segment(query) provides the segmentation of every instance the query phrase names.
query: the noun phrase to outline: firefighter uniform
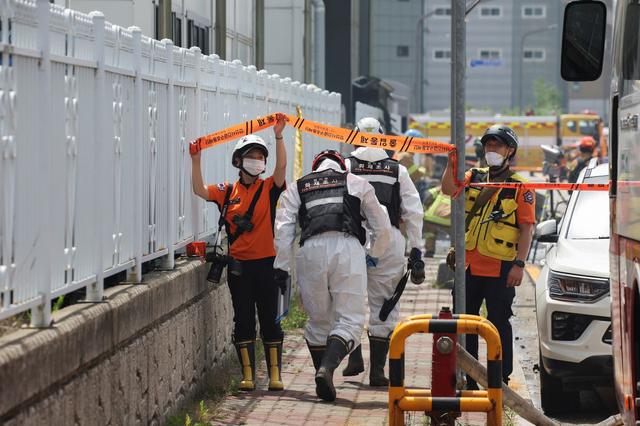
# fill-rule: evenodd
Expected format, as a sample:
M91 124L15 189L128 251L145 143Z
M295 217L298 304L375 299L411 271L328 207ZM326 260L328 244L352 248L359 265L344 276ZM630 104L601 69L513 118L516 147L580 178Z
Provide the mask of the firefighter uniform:
M234 183L222 183L215 185L202 186L203 193L198 189L202 180L199 155L195 156L192 166L192 180L196 194L217 205L222 215L221 219L227 231L229 250L227 281L234 311L233 339L242 370L242 379L239 384L241 390L254 390L256 385L255 375L256 311L260 322L260 330L265 352L265 359L270 371L268 390L284 390L284 385L281 378L283 331L276 320L278 288L274 279L273 263L275 256L275 248L273 242L273 230L276 202L285 186L284 179L274 175L265 179L258 177L265 171L268 154L267 145L261 137L251 134L239 139L232 153L232 165L240 170L240 179ZM285 126L280 119L278 126ZM276 133L276 140L283 138ZM190 150L193 156L199 152ZM213 259L219 266L221 261Z
M475 213L469 224L465 237L466 259L466 313L478 315L483 301L486 302L488 318L498 329L502 343L503 355L502 367L503 379L507 383L513 367L513 342L512 329L509 320L513 313L511 307L515 294L515 287L506 287L506 278L516 258L520 233L519 225L527 223L531 224L535 223L535 193L527 189L501 189L495 193L487 203ZM481 189L473 186L474 183L487 182L488 178L489 168L469 170L466 175L465 212L468 216ZM477 358L478 354L478 335L469 334L466 339L467 351ZM525 182L524 178L513 173L505 182Z

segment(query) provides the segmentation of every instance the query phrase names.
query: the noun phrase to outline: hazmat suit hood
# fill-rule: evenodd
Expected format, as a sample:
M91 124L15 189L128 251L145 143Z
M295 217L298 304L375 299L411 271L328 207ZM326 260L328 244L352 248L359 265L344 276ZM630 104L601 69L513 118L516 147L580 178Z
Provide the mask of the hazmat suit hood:
M388 154L381 148L360 147L352 152L352 155L362 161L374 162L389 158Z
M318 172L330 169L340 172L345 172L345 171L340 165L340 164L333 160L326 158L328 159L323 159L315 171Z

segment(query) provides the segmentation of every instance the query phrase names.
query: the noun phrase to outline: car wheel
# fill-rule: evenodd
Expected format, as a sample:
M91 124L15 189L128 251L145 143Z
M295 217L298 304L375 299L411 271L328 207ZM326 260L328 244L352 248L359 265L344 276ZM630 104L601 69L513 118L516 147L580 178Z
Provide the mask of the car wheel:
M564 392L562 381L548 374L542 362L542 356L540 352L539 359L541 406L546 415L550 415L567 412L578 408L580 403L579 392Z

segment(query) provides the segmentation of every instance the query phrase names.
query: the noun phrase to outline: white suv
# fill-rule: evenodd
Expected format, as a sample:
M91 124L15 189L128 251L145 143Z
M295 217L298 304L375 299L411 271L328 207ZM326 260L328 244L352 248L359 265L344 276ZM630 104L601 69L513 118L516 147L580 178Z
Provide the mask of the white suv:
M540 353L540 387L542 408L548 413L556 413L576 408L579 403L579 391L587 386L612 386L611 305L609 290L609 201L607 192L583 192L572 193L565 215L558 226L555 220L541 222L536 229L537 242L555 243L547 251L543 267L536 283L536 308ZM608 164L597 165L593 162L580 173L578 183L606 183L608 179Z

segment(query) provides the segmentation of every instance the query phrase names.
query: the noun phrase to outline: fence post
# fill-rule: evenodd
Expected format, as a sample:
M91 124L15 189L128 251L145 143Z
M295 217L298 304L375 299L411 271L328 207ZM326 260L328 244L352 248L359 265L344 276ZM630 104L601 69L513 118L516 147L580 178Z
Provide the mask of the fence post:
M104 105L106 80L105 71L105 17L101 12L95 11L90 13L94 27L94 53L97 64L95 79L95 109L94 128L95 132L94 145L94 174L96 186L94 206L95 236L94 240L97 245L96 250L96 281L88 286L86 290L86 300L94 302L101 301L103 296L104 280L104 264L103 253L105 241L105 227L102 214L104 207L103 189L105 176L102 164L105 158L103 154L107 132L104 125L105 113Z
M50 4L48 0L38 0L37 7L38 35L38 46L41 56L39 71L39 114L37 122L39 126L41 135L46 135L50 133L51 83L51 66L49 33L50 17ZM53 269L51 253L53 249L52 234L45 225L45 220L41 217L38 223L42 240L40 244L39 256L44 264L43 282L39 283L40 289L41 304L31 309L31 319L30 323L32 327L48 327L51 322L51 290L53 282ZM45 179L40 188L41 193L40 201L45 212L45 207L53 205L52 164L51 165L52 143L45 143L41 147L38 167Z
M194 113L196 137L198 137L204 134L202 119L202 101L201 78L202 58L201 49L198 47L191 47L190 50L194 53L195 59L195 64L194 79L196 87L195 88L195 108ZM192 206L192 228L194 240L198 240L200 232L201 218L203 200L202 200L189 189ZM191 167L187 168L190 172ZM189 188L193 187L189 184Z
M164 39L160 42L165 43L167 55L167 72L168 86L167 107L168 125L167 132L168 168L167 173L169 177L168 182L168 239L167 243L168 249L168 253L162 260L162 267L166 269L173 269L175 265L174 255L175 251L176 228L177 214L176 203L177 199L175 179L176 161L176 138L175 89L174 85L173 68L174 54L173 50L174 46L173 42L169 39Z
M143 148L144 144L143 139L143 127L145 123L143 111L143 93L142 68L141 63L142 59L141 48L141 43L142 33L140 28L134 26L129 28L132 34L133 56L133 69L135 73L134 85L133 108L133 144L135 169L134 196L134 203L133 207L134 217L133 243L134 251L135 265L132 269L128 271L128 280L138 283L142 281L143 230L142 220L143 210Z

